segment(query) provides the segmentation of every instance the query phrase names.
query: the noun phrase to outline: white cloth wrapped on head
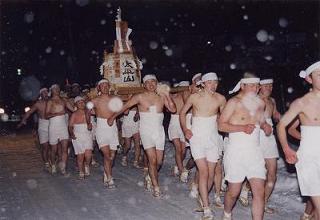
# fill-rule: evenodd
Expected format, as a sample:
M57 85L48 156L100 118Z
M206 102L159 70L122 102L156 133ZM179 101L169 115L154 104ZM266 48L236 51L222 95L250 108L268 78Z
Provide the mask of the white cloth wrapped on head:
M178 86L182 86L181 87L185 86L189 86L190 85L189 81L182 81L178 83Z
M217 162L219 158L218 148L219 144L218 136L217 121L216 123L217 115L209 117L204 117L192 116L192 121L191 130L193 134L190 140L190 145L191 153L194 159L194 160L206 158L205 159L210 162Z
M237 132L229 133L228 144L225 148L224 155L224 159L225 179L232 183L239 183L243 182L245 178L249 179L253 178L266 179L266 173L265 162L259 141L260 137L260 128L261 127L257 126L251 134L247 134L243 132Z
M319 69L320 71L320 61L317 62L309 66L306 70L300 71L299 75L301 78L305 78L309 75L314 71L317 69Z
M260 146L261 146L264 158L267 159L278 158L279 156L279 154L276 139L272 132L272 134L268 136L267 137L265 133L262 129L260 132ZM273 126L273 123L271 118L267 118L266 121L269 125Z
M134 122L134 118L137 112L132 110L130 110L128 114L123 116L122 129L122 137L126 138L130 138L134 135L138 133L139 133L139 121Z
M260 85L271 84L273 83L273 79L264 79L260 80Z
M174 139L180 139L180 141L185 142L186 142L183 131L182 130L180 123L179 116L178 114L171 114L170 122L169 123L168 132L169 140L172 141Z
M153 113L151 108L151 112L139 112L140 116L140 122L139 131L143 147L145 150L154 147L158 150L164 150L165 140L165 134L163 124L163 120L164 116L163 113L158 113L154 112Z
M68 140L69 138L68 128L65 115L59 115L61 116L56 116L49 119L49 142L51 145L55 145L60 141L64 140Z
M48 89L44 87L45 88L41 88L39 91L39 95L40 94L45 91L48 91Z
M38 131L39 143L41 144L48 143L49 141L49 120L39 118L38 123Z
M96 139L100 150L103 147L108 146L112 150L117 150L117 147L119 144L118 130L116 125L116 121L115 120L112 126L110 126L108 125L107 120L106 118L101 118L97 117L97 118Z
M233 90L229 91L229 94L232 94L239 91L241 87L242 82L244 84L249 84L258 83L260 82L260 78L253 77L251 78L242 78L236 85Z
M76 96L74 99L74 103L77 103L79 101L84 101L84 98L80 96Z
M204 82L211 80L218 80L217 74L213 72L208 72L210 73L207 73L203 75L202 74L201 81Z
M109 81L106 79L102 79L97 83L97 87L98 86L103 83L108 83L109 85Z
M149 75L145 75L143 78L143 83L144 83L148 80L156 80L157 82L157 79L155 75L153 74L147 74Z
M88 130L86 122L82 124L74 124L73 128L74 134L76 138L74 141L72 138L72 142L74 150L76 155L85 153L85 150L92 150L93 144L92 134L91 131Z
M195 74L192 78L192 82L195 83L197 83L195 82L201 80L202 73L199 73Z
M301 126L301 137L300 146L297 152L298 161L295 166L296 167L298 180L301 193L304 196L320 196L320 148L318 143L320 142L320 126Z

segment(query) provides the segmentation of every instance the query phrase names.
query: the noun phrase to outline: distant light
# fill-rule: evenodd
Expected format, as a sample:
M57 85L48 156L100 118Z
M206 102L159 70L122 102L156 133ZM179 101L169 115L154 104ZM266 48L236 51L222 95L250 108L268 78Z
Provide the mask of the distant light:
M0 114L4 114L5 112L3 108L0 108Z
M225 50L228 52L232 51L232 46L231 45L227 45L226 47L225 45Z
M268 60L266 61L271 61L272 60L272 56L268 55L269 56L265 56L264 59Z
M184 63L181 63L181 67L184 68L186 67L186 63L182 62Z
M248 20L248 15L244 15L243 18L244 20Z
M268 35L267 31L263 30L261 30L257 32L256 37L258 41L263 42L267 41L268 39Z
M52 46L51 48L50 46L46 48L45 52L48 54L52 52Z
M171 55L172 57L173 53L172 49L167 49L165 52L166 55L170 57Z
M63 50L62 51L61 49L60 54L62 57L65 53L65 51Z
M149 47L153 50L157 49L158 47L158 43L156 41L152 41L149 43Z
M20 77L21 73L21 69L17 69L17 75L19 75Z
M288 26L288 20L285 18L281 18L280 17L279 22L280 27L285 28Z
M7 120L8 122L9 118L8 114L4 114L6 113L2 114L1 115L1 120L6 122Z
M207 41L207 44L211 44L211 41Z
M24 111L26 112L30 111L30 107L25 107Z
M106 20L104 19L103 18L100 22L101 25L105 25L106 24Z
M293 93L293 91L294 91L292 87L288 87L287 91L288 91L289 94Z
M247 6L243 5L242 4L241 9L245 10L243 9L246 9L246 7Z
M169 49L168 46L164 45L162 47L163 50L168 50Z
M236 64L232 63L230 65L230 69L234 70L235 68L236 70Z
M192 27L195 27L196 25L193 21L191 24Z

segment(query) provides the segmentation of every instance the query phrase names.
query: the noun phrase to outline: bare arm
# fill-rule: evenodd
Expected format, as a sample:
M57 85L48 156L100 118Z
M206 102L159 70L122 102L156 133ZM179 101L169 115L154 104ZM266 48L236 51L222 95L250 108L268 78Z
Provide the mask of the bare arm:
M273 98L271 99L274 105L272 116L275 121L275 122L279 122L280 120L281 115L277 109L276 103L274 99Z
M37 108L37 103L35 103L28 112L26 112L21 121L17 126L17 128L20 128L21 126L26 124L27 120L33 113L37 111L38 107Z
M74 134L73 125L74 127L74 122L75 114L73 113L70 118L69 121L68 128L70 135L70 136L72 139L76 139L75 135Z
M293 123L289 124L288 133L290 135L295 138L299 140L301 140L301 134L299 130L297 129L300 123L298 118L296 118Z
M177 109L176 110L176 106L169 94L167 95L165 95L163 96L164 102L165 107L172 113L175 113Z
M181 127L184 133L186 138L189 139L192 137L192 133L191 130L188 129L186 125L186 114L190 108L191 108L193 104L192 100L193 96L191 95L186 101L183 107L180 112L179 116L180 122Z
M297 160L295 152L290 148L287 139L286 131L286 127L298 116L301 111L302 107L303 109L303 104L300 98L296 100L290 106L289 110L284 114L277 126L277 132L279 140L280 143L285 154L287 162L292 164L296 162Z
M74 112L75 111L74 107L68 100L64 99L66 108L71 112Z
M52 102L49 100L47 103L45 113L45 117L48 119L52 117L56 116L56 114L52 113L51 114Z

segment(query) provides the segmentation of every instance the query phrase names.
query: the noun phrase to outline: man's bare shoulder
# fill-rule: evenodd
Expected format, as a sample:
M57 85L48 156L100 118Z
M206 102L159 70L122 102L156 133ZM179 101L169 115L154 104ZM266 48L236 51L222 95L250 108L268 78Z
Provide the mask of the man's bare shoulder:
M231 98L227 101L227 104L237 104L241 102L241 97L237 95L238 96L235 96Z
M221 94L216 92L215 94L216 98L220 101L225 101L226 100L225 96L224 96Z

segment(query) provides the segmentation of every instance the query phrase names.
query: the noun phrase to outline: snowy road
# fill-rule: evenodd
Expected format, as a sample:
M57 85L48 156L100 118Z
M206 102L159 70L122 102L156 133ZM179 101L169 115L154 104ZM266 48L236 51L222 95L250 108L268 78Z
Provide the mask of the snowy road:
M160 175L161 186L166 195L161 199L155 199L148 193L143 190L142 171L131 167L123 168L117 160L114 169L114 175L117 186L116 190L109 190L103 187L102 180L102 167L93 169L92 175L84 181L78 181L74 168L75 160L69 159L69 169L71 176L67 178L58 175L54 177L43 171L39 151L35 146L35 142L30 134L20 134L0 137L0 219L102 219L128 219L132 220L139 219L151 220L156 219L200 219L201 215L193 212L196 207L196 202L188 197L188 188L186 184L182 184L169 174L173 162L171 145L167 143L168 147L166 161ZM279 170L282 175L278 177L279 183L272 198L272 205L276 207L277 213L273 215L266 215L264 219L298 219L303 210L303 205L300 201L295 175L287 173L283 167ZM250 219L250 209L237 205L234 210L234 219L246 220ZM214 209L216 219L221 219L222 211ZM98 159L101 164L101 158L99 154ZM291 190L283 190L288 188Z

